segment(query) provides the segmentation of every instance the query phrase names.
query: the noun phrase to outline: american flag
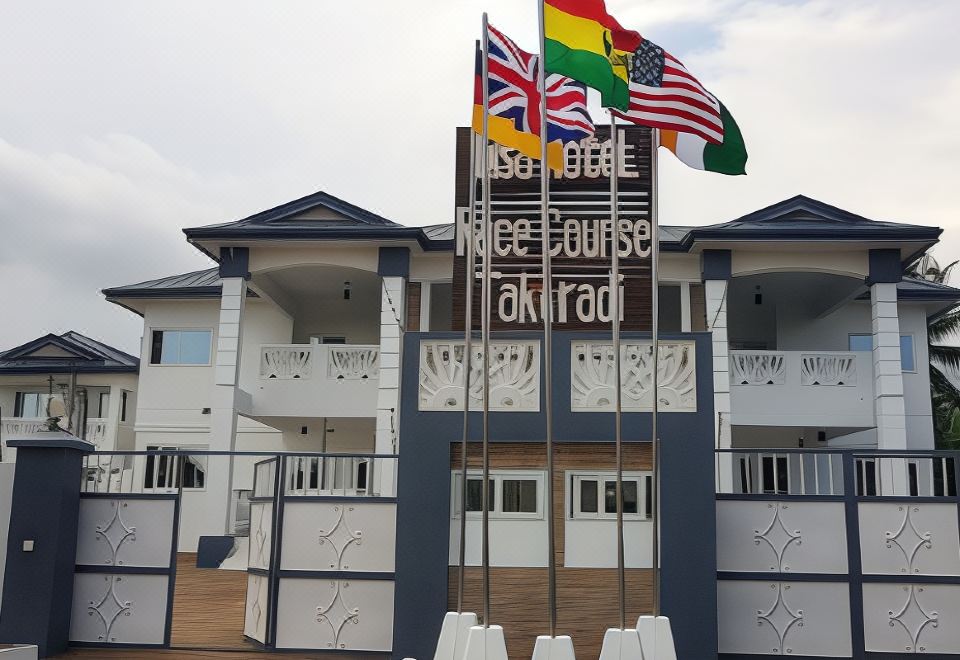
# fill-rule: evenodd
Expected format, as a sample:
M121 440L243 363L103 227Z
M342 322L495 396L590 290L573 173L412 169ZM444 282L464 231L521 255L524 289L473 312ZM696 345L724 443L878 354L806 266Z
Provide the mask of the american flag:
M540 106L541 98L538 82L538 56L526 52L518 48L515 43L493 27L489 25L489 92L490 114L511 119L518 131L541 135ZM585 85L558 74L551 74L546 77L547 100L548 141L560 140L565 143L594 135L594 126L587 110L587 95Z
M629 108L626 113L617 112L618 116L637 124L698 135L708 142L718 144L723 142L723 124L718 100L704 88L682 63L659 46L645 39L633 54L629 85L630 101Z

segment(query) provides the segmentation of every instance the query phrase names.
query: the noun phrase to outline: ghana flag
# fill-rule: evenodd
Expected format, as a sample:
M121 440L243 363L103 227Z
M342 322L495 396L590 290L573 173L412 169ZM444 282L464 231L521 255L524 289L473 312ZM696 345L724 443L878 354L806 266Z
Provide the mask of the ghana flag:
M627 111L630 100L628 84L630 58L643 39L637 32L624 29L606 10L603 0L544 0L545 70L549 73L557 73L581 82L601 92L602 105Z

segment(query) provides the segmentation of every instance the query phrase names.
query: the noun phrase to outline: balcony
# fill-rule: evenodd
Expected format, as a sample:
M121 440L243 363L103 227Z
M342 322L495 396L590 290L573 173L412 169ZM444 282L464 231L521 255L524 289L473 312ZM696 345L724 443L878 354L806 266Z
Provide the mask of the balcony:
M307 344L270 344L260 346L259 378L253 388L251 417L283 416L306 417L373 417L376 413L377 392L379 381L379 345Z
M785 351L730 351L731 422L736 425L870 427L875 426L872 352Z
M15 454L12 449L8 450L5 443L9 438L27 436L44 431L47 427L47 420L43 418L1 418L0 423L0 436L3 442L3 460L14 460ZM104 418L88 418L84 438L98 449L110 449L113 445L112 441L105 446L104 442L108 435L108 420Z

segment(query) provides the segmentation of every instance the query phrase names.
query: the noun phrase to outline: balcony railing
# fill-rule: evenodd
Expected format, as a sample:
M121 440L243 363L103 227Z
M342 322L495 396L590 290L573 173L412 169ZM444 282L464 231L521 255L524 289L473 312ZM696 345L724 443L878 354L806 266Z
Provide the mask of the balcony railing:
M4 452L6 452L6 440L15 437L29 436L44 431L49 427L46 418L1 418L0 423L0 436L4 444ZM107 418L88 418L84 438L93 444L100 449L107 438L108 422ZM4 460L8 460L5 454Z
M292 380L306 380L317 377L318 368L325 364L326 368L320 370L319 377L331 380L359 380L374 379L379 376L379 345L326 345L314 344L265 345L261 346L260 375L261 379Z
M803 425L858 427L874 427L873 380L872 354L868 352L778 351L735 351L730 352L729 362L733 424L794 426Z

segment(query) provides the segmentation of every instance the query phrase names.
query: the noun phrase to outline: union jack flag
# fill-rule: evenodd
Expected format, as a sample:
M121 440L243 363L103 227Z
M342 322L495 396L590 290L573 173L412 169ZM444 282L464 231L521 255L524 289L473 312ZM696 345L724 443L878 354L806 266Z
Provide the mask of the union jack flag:
M526 52L518 48L515 43L493 27L489 26L489 56L488 67L489 111L491 116L498 116L512 120L517 131L541 136L540 104L541 100L538 75L538 56ZM585 85L558 74L549 74L546 79L547 99L548 142L559 141L563 143L580 140L594 135L594 126L587 110L587 95ZM474 103L482 103L481 61L478 53L476 93L481 95Z

